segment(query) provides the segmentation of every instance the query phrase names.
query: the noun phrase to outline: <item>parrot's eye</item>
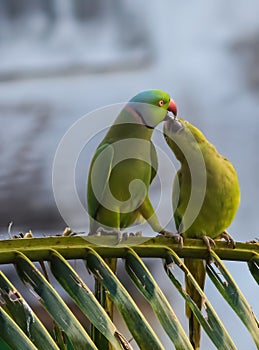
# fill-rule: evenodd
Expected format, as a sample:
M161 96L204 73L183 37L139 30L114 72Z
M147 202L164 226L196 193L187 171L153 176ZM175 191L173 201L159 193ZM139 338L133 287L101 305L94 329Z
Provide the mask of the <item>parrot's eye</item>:
M161 108L164 104L164 101L163 100L160 100L159 99L158 104Z

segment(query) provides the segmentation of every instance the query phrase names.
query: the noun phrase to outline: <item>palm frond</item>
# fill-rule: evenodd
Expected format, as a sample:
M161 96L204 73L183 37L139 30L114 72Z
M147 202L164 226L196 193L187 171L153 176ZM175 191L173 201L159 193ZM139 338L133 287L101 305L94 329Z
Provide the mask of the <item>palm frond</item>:
M240 318L250 333L258 350L259 348L259 333L258 322L249 305L239 288L221 260L246 261L252 275L258 283L259 279L259 243L237 243L236 249L228 248L224 242L219 242L211 255L199 240L186 240L182 250L169 239L157 238L130 237L126 242L116 245L113 237L91 237L90 239L77 236L72 237L56 237L17 239L0 241L0 264L14 264L21 280L37 295L40 302L55 322L53 329L49 331L38 318L22 295L1 271L0 276L0 349L62 349L66 350L89 349L97 349L86 325L82 325L65 303L57 291L36 267L34 261L48 261L52 273L61 286L71 297L89 321L109 342L100 350L113 349L133 349L130 343L115 324L108 316L89 287L67 261L69 259L83 259L88 269L101 284L123 318L128 329L140 349L165 349L159 338L133 297L105 262L105 258L123 258L125 262L125 269L133 282L153 309L161 325L171 340L173 346L178 350L192 348L187 336L171 305L142 259L147 257L163 259L166 272L173 284L195 314L204 330L218 349L233 349L237 348L211 304L183 263L182 257L207 259L207 273L219 291ZM187 293L171 267L172 263L180 268L202 296L206 317L199 309ZM219 269L221 276L217 272L215 266Z

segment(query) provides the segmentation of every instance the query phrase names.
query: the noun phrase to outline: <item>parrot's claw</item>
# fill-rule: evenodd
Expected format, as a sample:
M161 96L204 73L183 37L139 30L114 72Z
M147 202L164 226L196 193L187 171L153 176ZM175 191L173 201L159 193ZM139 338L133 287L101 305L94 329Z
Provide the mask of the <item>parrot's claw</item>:
M104 233L106 233L106 231L101 227L100 227L95 231L90 231L88 234L88 236L100 236Z
M220 236L220 238L221 238L225 239L228 245L234 249L235 247L235 242L233 238L231 236L227 231L223 231Z
M117 241L116 245L117 245L121 242L124 237L128 237L128 233L126 232L124 232L124 233L119 230L114 230L113 232L116 237L117 235Z
M204 243L208 249L208 251L210 251L212 246L215 247L216 247L216 245L214 241L211 237L207 236L203 236L202 239Z
M140 237L142 237L142 231L137 231L136 233L130 232L129 236Z
M97 230L96 235L99 236L103 236L107 235L116 236L117 238L117 240L116 245L120 243L125 236L127 236L127 232L122 233L119 229L115 229L110 231L105 230L101 227Z
M117 230L106 230L101 227L100 227L94 232L89 232L89 234L87 235L92 236L98 236L113 235L117 235Z
M135 233L131 232L122 232L121 234L121 238L122 239L118 240L118 244L119 243L123 240L127 241L129 238L130 237L140 237L142 236L142 232L140 231L139 231Z
M115 229L111 231L107 231L101 228L100 228L96 234L96 235L101 236L109 235L110 236L114 236L116 237L116 241L115 245L117 245L121 243L123 239L127 240L129 236L129 233L127 232L122 232L121 230L117 229Z
M174 239L176 243L178 243L179 248L183 248L183 238L180 234L176 233L172 233L168 231L165 230L161 230L159 233L159 234L164 236L165 237L172 238Z
M87 235L92 236L116 236L117 238L117 240L116 245L122 242L122 241L126 241L130 238L128 237L134 236L138 237L142 236L142 232L141 231L135 232L137 233L129 232L123 232L118 229L110 230L106 230L101 227L97 229L95 233L91 232Z
M177 242L180 249L184 248L183 247L183 238L180 234L176 234L174 237L175 241Z

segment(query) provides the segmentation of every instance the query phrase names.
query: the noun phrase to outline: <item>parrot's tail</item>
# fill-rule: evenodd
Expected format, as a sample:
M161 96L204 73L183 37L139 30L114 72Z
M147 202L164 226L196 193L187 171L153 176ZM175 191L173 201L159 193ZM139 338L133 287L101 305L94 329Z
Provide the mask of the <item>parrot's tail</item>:
M184 262L190 272L198 283L201 289L204 290L205 278L206 272L204 263L202 259L198 259L184 258ZM200 325L198 321L188 305L186 303L186 314L189 319L189 335L190 341L194 348L196 350L200 349L200 342L201 330ZM186 291L199 308L201 311L202 305L202 299L200 295L193 286L190 281L186 277L185 281L186 285Z

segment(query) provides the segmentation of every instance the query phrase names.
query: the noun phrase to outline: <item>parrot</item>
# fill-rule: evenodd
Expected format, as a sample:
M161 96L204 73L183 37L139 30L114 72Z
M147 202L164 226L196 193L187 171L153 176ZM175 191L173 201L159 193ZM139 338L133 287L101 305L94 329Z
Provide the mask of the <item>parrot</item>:
M170 113L177 116L177 108L176 104L169 94L160 90L148 90L139 93L131 99L121 110L110 128L97 148L90 165L88 176L87 193L88 213L90 221L90 229L89 236L98 233L105 233L114 232L118 235L117 243L122 239L121 230L143 220L147 221L154 231L174 239L181 245L183 237L163 229L148 197L148 189L156 174L158 163L155 147L151 140L154 129L159 123L169 118ZM95 287L95 295L112 320L113 317L113 304L102 286L101 281L96 280ZM92 328L92 334L97 345L101 345L106 341L97 329ZM113 272L116 272L117 258L106 258L105 261Z
M181 239L180 235L171 233L165 230L161 225L148 196L148 189L156 174L158 161L155 147L151 140L154 128L161 122L167 119L170 112L177 116L177 107L174 101L166 92L159 90L148 90L139 93L130 100L123 108L99 145L93 157L89 170L87 190L88 213L90 218L90 235L95 233L100 227L107 230L111 229L117 232L120 241L120 230L144 219L148 222L154 231L164 235L174 237L178 243Z
M223 238L234 247L234 240L226 230L229 226L234 218L240 202L240 188L237 174L235 169L231 162L226 158L218 153L217 149L209 142L201 131L190 123L183 119L175 117L165 122L163 130L165 140L177 159L180 163L180 168L175 176L173 185L172 204L174 212L174 218L177 230L185 238L202 239L210 251L211 245L215 246L214 240ZM206 272L203 260L199 259L184 258L184 262L190 272L198 283L202 290L204 290ZM189 335L190 341L196 350L200 349L200 324L191 310L186 304L186 314L189 319ZM200 309L202 309L202 299L189 280L185 277L186 291Z

